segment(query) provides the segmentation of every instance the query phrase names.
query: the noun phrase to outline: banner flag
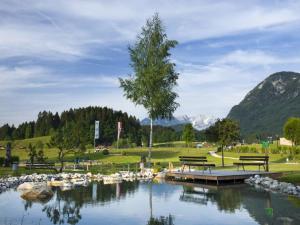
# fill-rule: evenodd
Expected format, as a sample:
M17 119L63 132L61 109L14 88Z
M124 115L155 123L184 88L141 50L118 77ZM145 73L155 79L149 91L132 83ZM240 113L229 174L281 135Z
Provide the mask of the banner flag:
M99 121L95 121L95 132L94 139L99 139Z
M119 140L120 139L120 135L122 130L122 123L120 122L118 122L118 134L117 139Z

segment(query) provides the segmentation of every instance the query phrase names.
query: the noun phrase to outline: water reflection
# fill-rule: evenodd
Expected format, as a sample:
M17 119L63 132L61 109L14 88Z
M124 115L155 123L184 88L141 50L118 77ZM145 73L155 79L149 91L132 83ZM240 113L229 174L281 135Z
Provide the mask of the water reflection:
M199 204L206 205L209 203L215 203L220 211L223 211L233 213L241 208L242 203L242 199L241 194L237 186L236 186L229 188L219 188L215 186L183 186L183 191L180 197L181 202L182 201L191 202Z
M164 217L162 216L158 218L152 218L154 217L150 218L150 219L147 224L148 225L174 225L173 219L174 217L170 215L166 217Z
M3 221L9 221L6 224L21 224L18 222L10 222L17 216L10 213L20 205L19 215L28 214L27 221L34 221L28 224L38 224L41 219L43 224L100 224L111 225L118 224L133 225L137 224L152 225L199 225L203 225L208 223L217 225L230 224L256 224L265 225L278 224L291 225L300 224L300 203L299 199L280 195L256 189L246 185L240 185L219 187L193 184L171 183L163 183L159 184L148 182L139 182L125 182L114 184L92 183L86 187L80 187L70 190L62 190L59 188L52 188L55 194L49 202L45 203L25 201L20 198L18 194L12 191L0 195L0 205L2 212L0 210L0 224L4 224ZM15 205L8 203L13 199Z
M215 204L219 211L223 211L229 213L235 213L243 208L247 210L250 216L259 224L265 225L272 224L282 224L287 225L296 224L300 224L300 202L299 198L289 197L287 199L283 196L263 190L258 190L246 185L223 186L213 186L190 184L185 184L179 199L185 202L190 202L202 205Z

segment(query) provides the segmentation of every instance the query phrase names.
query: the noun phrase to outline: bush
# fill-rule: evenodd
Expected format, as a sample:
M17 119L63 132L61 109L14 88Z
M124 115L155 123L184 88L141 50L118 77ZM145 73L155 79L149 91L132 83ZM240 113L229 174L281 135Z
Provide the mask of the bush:
M162 166L158 165L154 165L153 169L155 174L156 173L163 171L163 170Z
M3 166L5 161L5 158L4 157L0 157L0 166Z
M103 155L109 155L109 150L108 149L104 149L102 152Z
M240 153L259 153L259 150L258 149L254 147L244 146L237 146L230 150L231 152Z
M19 156L11 156L11 162L14 163L19 163L20 159L19 161Z
M136 143L131 142L128 138L122 139L124 138L120 138L118 143L117 141L113 142L112 146L115 148L133 148L137 146Z
M141 156L141 161L140 162L146 163L146 156L144 155Z

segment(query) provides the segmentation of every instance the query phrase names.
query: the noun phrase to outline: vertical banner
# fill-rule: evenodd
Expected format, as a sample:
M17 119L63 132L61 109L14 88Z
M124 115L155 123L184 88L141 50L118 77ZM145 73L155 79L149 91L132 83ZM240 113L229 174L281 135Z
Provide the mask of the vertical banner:
M99 139L99 121L95 121L95 133L94 137L95 141L97 139Z
M120 135L122 130L122 123L120 122L118 122L118 132L117 139L119 140L120 139Z

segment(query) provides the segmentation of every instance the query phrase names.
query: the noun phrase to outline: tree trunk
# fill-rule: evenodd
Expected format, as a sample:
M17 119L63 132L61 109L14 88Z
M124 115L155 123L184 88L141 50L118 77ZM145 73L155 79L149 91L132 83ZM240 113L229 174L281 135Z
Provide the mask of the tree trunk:
M153 214L152 199L152 182L150 182L149 185L149 201L150 215L150 221L152 217L153 219Z
M150 122L150 131L149 146L148 161L148 167L151 168L151 156L153 137L153 120L151 117Z
M62 160L60 161L61 165L59 170L60 174L63 170L64 165L64 161Z
M224 148L225 147L221 146L222 156L222 167L224 167Z

